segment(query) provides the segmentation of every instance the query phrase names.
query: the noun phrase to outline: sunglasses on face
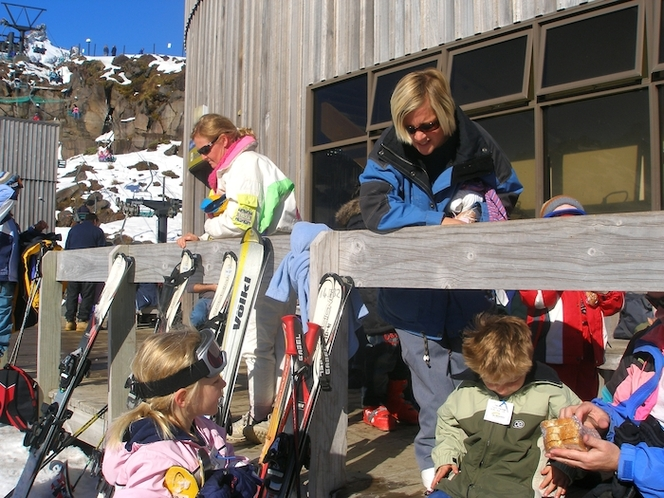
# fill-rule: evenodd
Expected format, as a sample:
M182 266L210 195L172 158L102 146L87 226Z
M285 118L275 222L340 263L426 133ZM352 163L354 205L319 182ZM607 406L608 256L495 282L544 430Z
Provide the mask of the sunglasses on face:
M208 155L210 152L212 148L221 135L220 135L207 144L197 149L197 153L200 155Z
M440 121L436 120L431 122L422 124L416 127L412 125L405 126L406 131L411 135L413 135L419 131L426 133L431 132L437 130L440 126L439 122Z

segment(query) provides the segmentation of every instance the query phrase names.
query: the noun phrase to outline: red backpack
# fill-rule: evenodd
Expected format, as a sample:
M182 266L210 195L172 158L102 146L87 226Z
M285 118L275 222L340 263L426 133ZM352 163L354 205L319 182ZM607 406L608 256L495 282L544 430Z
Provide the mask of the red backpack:
M38 419L38 386L36 381L22 369L10 363L0 370L0 423L11 425L22 431L26 431Z

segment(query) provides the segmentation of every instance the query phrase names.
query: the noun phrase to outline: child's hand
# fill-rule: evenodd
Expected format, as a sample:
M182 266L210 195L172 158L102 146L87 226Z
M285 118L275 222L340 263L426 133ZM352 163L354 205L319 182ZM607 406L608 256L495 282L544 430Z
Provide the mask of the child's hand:
M439 467L437 470L431 485L432 489L436 487L436 486L443 478L447 477L450 471L455 475L459 474L459 470L457 464L447 464Z
M559 469L550 465L546 465L541 473L544 477L544 478L540 486L543 496L553 496L557 498L565 497L567 487L570 483L569 478Z

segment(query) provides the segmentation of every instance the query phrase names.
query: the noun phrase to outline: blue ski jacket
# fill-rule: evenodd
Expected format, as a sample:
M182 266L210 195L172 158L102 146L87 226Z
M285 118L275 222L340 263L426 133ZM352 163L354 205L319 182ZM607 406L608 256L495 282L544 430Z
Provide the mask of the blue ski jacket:
M664 325L658 320L637 339L632 343L636 346L630 355L627 351L618 368L608 384L603 389L601 397L592 401L609 414L611 422L606 438L609 442L614 440L616 428L629 421L637 426L657 409L662 396L662 374L664 370ZM664 447L650 446L643 441L635 445L624 443L620 446L620 456L616 476L620 481L633 483L644 498L664 497ZM658 420L659 424L663 424L664 420ZM661 417L661 406L659 412Z
M364 171L360 176L360 205L366 227L375 232L386 233L408 226L440 225L450 201L464 182L480 179L487 187L495 190L509 215L523 189L508 159L490 135L477 124L473 122L457 107L455 114L457 130L449 140L455 140L457 144L454 156L432 184L419 154L414 147L398 140L393 126L387 129L373 148ZM458 337L474 315L492 306L486 292L474 290L380 289L378 311L382 318L397 328L424 335L435 340Z

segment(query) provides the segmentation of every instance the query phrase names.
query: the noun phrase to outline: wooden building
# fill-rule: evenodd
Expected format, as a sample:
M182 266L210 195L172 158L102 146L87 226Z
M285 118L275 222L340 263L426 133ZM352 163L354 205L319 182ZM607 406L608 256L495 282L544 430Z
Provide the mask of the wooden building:
M56 191L60 126L57 122L37 121L4 117L0 117L0 170L13 172L22 176L24 188L14 211L15 218L23 230L40 220L45 220L51 229L55 226L55 213L56 209L55 196Z
M525 188L513 217L534 218L544 200L561 193L577 197L591 214L659 210L662 204L661 131L664 63L661 0L425 0L245 1L185 0L185 37L187 57L185 129L190 131L196 118L206 112L217 112L257 131L259 151L269 156L294 181L301 212L305 220L330 223L335 210L354 194L358 175L376 138L390 123L389 98L398 78L415 69L435 65L448 75L457 104L493 135L511 160ZM206 188L191 175L186 175L184 183L184 230L202 233L204 220L198 207Z

